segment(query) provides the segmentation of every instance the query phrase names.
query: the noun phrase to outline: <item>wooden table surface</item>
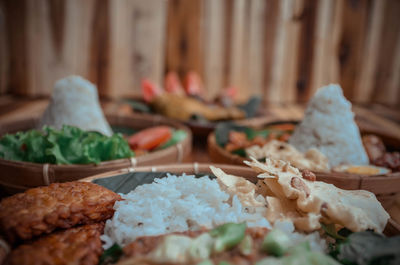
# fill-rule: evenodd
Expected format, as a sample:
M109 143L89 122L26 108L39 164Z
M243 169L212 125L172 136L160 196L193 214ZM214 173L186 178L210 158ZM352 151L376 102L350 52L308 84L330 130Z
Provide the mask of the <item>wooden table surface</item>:
M373 130L379 130L384 131L396 138L400 138L400 110L393 109L377 104L363 106L353 106L353 110L356 114L356 119L363 122L369 128ZM0 97L0 127L2 123L29 117L41 115L48 103L48 99L21 99L9 96ZM304 105L296 104L287 104L283 105L271 105L265 106L263 111L264 116L258 119L269 120L298 120L302 119L304 111ZM194 139L193 146L193 150L190 156L185 159L185 162L211 163L207 150L206 139L202 139ZM400 223L400 196L398 196L396 203L389 211L393 219ZM101 103L105 113L114 113L119 110L115 103L111 102Z

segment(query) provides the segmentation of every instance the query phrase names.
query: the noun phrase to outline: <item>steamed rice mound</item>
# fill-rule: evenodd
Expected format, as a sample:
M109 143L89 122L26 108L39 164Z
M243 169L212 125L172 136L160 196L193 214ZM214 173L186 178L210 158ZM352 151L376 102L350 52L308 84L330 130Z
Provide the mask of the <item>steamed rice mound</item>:
M244 208L236 195L232 197L227 193L222 190L216 180L211 180L207 177L197 178L191 175L185 175L178 177L174 175L167 175L169 177L157 179L151 184L142 185L125 195L121 195L124 200L116 202L114 206L115 212L113 218L107 221L102 239L106 243L105 248L115 242L123 246L134 241L137 237L155 235L192 230L197 230L201 228L206 228L210 229L216 226L229 222L233 222L238 223L246 221L248 226L260 226L270 228L270 224L262 215L266 213L255 209Z
M302 152L305 152L311 148L316 148L328 157L330 165L333 167L341 164L364 165L369 164L368 156L363 146L359 130L354 120L354 114L351 109L351 103L344 98L341 86L334 84L320 88L309 103L305 113L305 116L301 124L297 126L289 141L295 147Z
M58 80L55 85L50 102L43 115L38 125L38 129L42 129L43 125L51 126L57 129L61 129L63 125L68 125L75 126L86 131L96 131L108 136L113 134L112 129L105 118L99 102L98 92L96 86L88 81L79 76L71 76Z

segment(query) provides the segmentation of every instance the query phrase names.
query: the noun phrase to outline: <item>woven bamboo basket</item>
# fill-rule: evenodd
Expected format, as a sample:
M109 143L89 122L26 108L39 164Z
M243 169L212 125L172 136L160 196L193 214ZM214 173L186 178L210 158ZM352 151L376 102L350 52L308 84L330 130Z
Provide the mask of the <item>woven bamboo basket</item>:
M333 184L338 187L343 189L352 190L361 189L370 191L374 193L385 208L388 209L392 206L395 201L396 197L400 192L400 172L392 173L384 175L374 175L374 176L355 174L333 172L331 173L323 173L315 172L318 180ZM243 165L243 161L247 159L235 154L228 152L217 144L215 134L211 133L208 137L208 152L212 161L216 163ZM389 146L397 150L400 150L400 139L388 134L381 130L371 130L371 128L359 123L359 127L362 134L374 134L381 137L386 146ZM253 124L254 127L264 126L269 124Z
M221 169L226 173L242 177L256 184L257 180L257 174L250 168L236 165L216 164L204 164L192 163L190 164L177 164L161 165L153 166L135 167L134 172L168 172L176 174L180 174L184 173L189 174L199 174L197 173L213 174L208 166L212 165ZM122 169L117 171L108 172L96 175L82 179L81 181L91 182L97 179L106 178L128 173L133 171L132 169ZM389 236L400 235L400 225L390 218L389 221L385 229L384 233Z
M23 191L29 188L46 185L55 182L63 182L77 180L89 176L118 169L156 164L161 164L181 162L186 156L190 154L192 146L192 135L190 130L185 126L177 122L157 117L151 117L147 115L135 114L130 116L106 115L108 122L114 126L121 126L134 129L142 129L156 125L166 125L186 131L187 136L182 142L170 147L137 157L107 161L101 163L97 165L93 164L83 165L65 165L43 164L15 161L0 159L0 187L3 193L12 194ZM6 133L12 133L23 130L34 128L38 120L37 118L29 118L0 125L0 136Z

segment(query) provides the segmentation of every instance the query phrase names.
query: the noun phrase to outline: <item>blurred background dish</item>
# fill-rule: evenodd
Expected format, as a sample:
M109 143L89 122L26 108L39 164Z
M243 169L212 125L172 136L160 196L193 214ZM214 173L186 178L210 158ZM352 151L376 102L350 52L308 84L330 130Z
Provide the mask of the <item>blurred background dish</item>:
M151 165L155 163L163 163L182 162L191 151L191 146L192 138L191 131L185 126L170 120L165 119L161 120L150 116L136 114L130 117L114 115L106 115L106 118L115 131L122 131L131 133L137 131L152 127L163 125L185 132L186 136L178 142L164 148L149 152L142 150L135 157L101 162L97 164L77 165L44 164L0 159L0 167L3 173L0 178L2 190L10 194L24 190L28 188L45 185L55 182L63 182L75 180L98 173L123 168L134 167L138 165ZM38 124L39 119L29 118L2 124L0 131L1 136L10 133L32 129Z

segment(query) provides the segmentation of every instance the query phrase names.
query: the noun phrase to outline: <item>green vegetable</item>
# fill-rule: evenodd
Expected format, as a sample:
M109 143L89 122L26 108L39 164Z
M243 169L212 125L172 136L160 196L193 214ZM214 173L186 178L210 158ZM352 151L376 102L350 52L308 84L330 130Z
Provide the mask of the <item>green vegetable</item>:
M142 102L136 100L128 99L127 99L123 101L123 102L129 105L134 110L145 113L151 113L151 108L149 106Z
M281 256L287 251L291 244L289 237L282 231L277 229L274 229L268 233L265 237L262 244L262 250L266 252L275 256Z
M285 253L286 254L292 255L299 254L312 251L311 250L310 245L308 241L307 241L300 243L294 246L289 247Z
M332 258L322 253L316 252L311 252L310 249L309 242L304 242L289 248L284 254L286 255L279 258L273 257L268 257L256 263L255 265L301 265L305 264L310 265L341 265Z
M210 235L215 238L214 247L214 251L218 253L224 251L233 247L240 243L243 239L245 237L246 223L234 224L236 223L227 223L225 224L220 226L210 231Z
M223 147L224 146L229 142L229 135L230 131L244 132L247 136L249 139L253 139L255 137L256 133L254 129L247 127L238 125L232 122L220 122L216 127L215 133L216 139L217 144Z
M30 130L26 132L20 132L12 135L8 134L0 139L0 157L5 159L38 163L63 164L86 164L93 163L98 164L103 161L118 159L134 156L134 154L130 149L128 144L121 134L115 134L109 137L97 132L90 132L84 131L76 127L64 125L61 130L57 130L51 127L44 127L43 132L38 130Z
M336 239L342 240L346 239L346 237L339 234L336 230L335 224L325 224L321 223L321 226L326 233L327 234L333 238Z
M111 126L112 129L114 133L119 133L123 135L127 135L128 136L134 134L138 132L138 130L133 129L133 128L121 126Z
M245 149L242 148L240 149L235 150L231 153L238 155L242 157L246 157L246 154Z
M190 121L194 121L199 124L205 125L209 125L213 123L212 122L206 119L203 115L196 113L194 114L190 117Z
M214 265L212 261L208 259L206 260L205 260L197 264L198 265Z
M360 265L375 264L400 264L400 236L390 237L389 238L371 231L366 231L364 232L359 232L351 234L347 239L337 244L336 249L333 253L337 260L345 264L356 264Z
M219 265L231 265L231 263L224 261L222 261L217 264Z
M239 251L244 255L250 255L252 252L253 241L251 237L252 236L246 235L242 241L240 242L239 247Z
M281 261L283 265L301 265L305 264L312 265L340 265L340 263L339 263L332 258L322 253L318 252L299 252L295 254L283 257Z
M117 262L122 255L123 255L123 251L121 247L117 244L115 242L115 244L103 252L103 253L100 257L99 261L99 265L108 264Z
M282 264L282 259L281 259L274 257L269 257L265 258L255 263L255 265L282 265L283 263Z
M182 130L174 130L172 134L172 135L171 139L167 141L167 142L163 144L159 147L156 149L163 149L174 145L178 143L179 142L183 141L187 136L187 135L186 131Z
M249 118L254 117L256 114L260 106L261 102L261 98L259 97L252 97L244 104L237 107L241 109L246 113L246 117Z

